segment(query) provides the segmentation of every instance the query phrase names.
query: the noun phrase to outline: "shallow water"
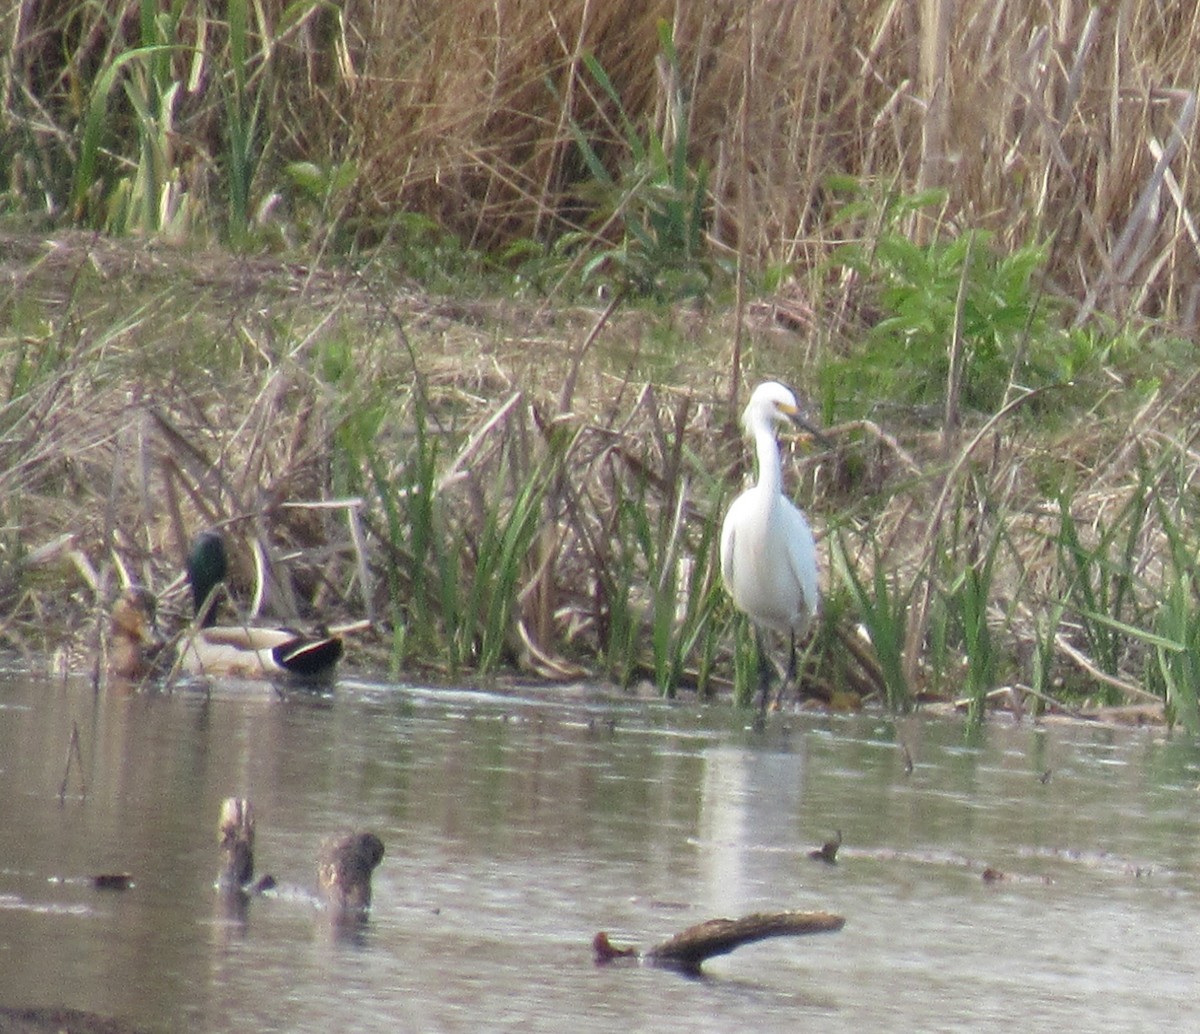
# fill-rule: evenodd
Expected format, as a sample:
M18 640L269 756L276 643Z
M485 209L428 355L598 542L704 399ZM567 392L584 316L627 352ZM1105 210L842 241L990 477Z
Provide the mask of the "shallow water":
M960 723L927 718L777 716L758 734L724 706L670 705L565 691L482 693L341 680L333 693L281 695L252 684L140 696L20 673L0 674L0 1005L56 1004L124 1018L153 1031L611 1031L776 1029L957 1031L1148 1030L1191 1014L1200 923L1200 751L1190 740L1156 731L991 722L979 744L967 746ZM835 910L848 918L840 934L762 942L706 963L703 981L657 970L593 965L589 942L596 930L643 947L710 916L789 908ZM336 934L309 895L318 841L341 825L373 829L388 849L374 880L375 906L362 929ZM250 796L258 815L257 865L282 883L239 918L222 914L213 891L216 819L223 797ZM73 722L79 728L86 795L73 768L65 802L58 800ZM807 852L841 829L845 842L835 867L810 860ZM98 891L87 877L108 871L133 874L129 891Z

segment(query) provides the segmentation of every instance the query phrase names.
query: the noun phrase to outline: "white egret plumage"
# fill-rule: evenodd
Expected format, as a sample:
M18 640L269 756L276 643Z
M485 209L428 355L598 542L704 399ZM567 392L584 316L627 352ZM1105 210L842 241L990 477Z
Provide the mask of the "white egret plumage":
M789 637L791 649L788 670L789 682L796 676L796 641L806 634L819 608L818 566L814 538L805 516L782 492L782 461L775 432L778 424L792 423L818 434L802 417L793 392L778 382L765 382L756 387L743 413L743 427L754 442L758 468L758 481L735 498L724 518L720 543L721 570L724 584L736 608L745 613L755 627L760 683L760 707L765 709L770 684L770 668L762 631L775 631Z

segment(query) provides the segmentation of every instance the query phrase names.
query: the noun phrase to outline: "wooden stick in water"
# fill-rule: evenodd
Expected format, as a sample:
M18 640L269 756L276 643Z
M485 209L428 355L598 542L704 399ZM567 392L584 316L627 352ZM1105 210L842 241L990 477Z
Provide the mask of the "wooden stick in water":
M86 784L83 773L83 764L77 723L73 722L72 731L69 740L64 775L59 792L59 798L61 803L65 798L73 759L77 762L79 771L80 795L86 798Z
M730 952L742 945L773 937L806 935L840 930L846 921L842 916L825 912L784 911L768 913L753 913L737 919L712 919L688 928L641 954L631 948L619 948L611 944L606 933L598 933L593 940L594 957L598 963L610 962L620 958L636 958L647 964L671 968L695 976L706 959Z

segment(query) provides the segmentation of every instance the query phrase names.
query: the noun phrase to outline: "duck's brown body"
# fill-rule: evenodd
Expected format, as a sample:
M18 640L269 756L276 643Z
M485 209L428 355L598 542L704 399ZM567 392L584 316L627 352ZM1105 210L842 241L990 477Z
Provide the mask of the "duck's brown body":
M156 602L152 593L140 587L131 587L123 592L113 608L110 621L108 652L108 670L111 675L130 680L142 680L162 667L164 643L157 633L156 622Z

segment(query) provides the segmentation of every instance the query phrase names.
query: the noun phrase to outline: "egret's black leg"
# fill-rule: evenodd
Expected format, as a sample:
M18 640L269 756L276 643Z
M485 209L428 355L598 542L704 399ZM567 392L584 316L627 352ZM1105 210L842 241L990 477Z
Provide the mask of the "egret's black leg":
M799 697L798 672L796 638L794 631L790 633L789 661L787 666L786 683L786 687L790 687L794 688L797 698ZM783 690L781 689L781 699L783 695Z
M760 697L759 702L759 709L760 717L766 713L771 681L771 666L761 630L755 627L755 640L758 659L758 672Z

